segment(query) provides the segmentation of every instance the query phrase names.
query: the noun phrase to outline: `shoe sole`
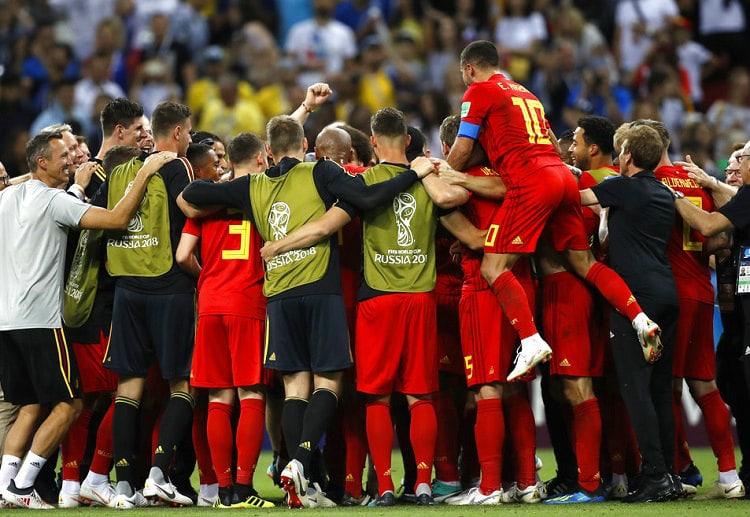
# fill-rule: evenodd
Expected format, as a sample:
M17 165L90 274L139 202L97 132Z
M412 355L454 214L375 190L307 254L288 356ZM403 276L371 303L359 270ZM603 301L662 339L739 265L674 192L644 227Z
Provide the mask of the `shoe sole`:
M506 381L511 382L520 378L526 375L535 367L539 364L547 362L551 358L552 354L552 350L548 348L535 356L524 371L514 374L513 373L506 378Z
M296 486L293 479L286 477L282 475L281 480L281 488L287 492L288 498L288 508L305 508L303 503L296 491Z
M652 364L659 360L662 354L663 346L660 339L661 331L657 326L644 336L644 342L643 349L644 357L647 363Z

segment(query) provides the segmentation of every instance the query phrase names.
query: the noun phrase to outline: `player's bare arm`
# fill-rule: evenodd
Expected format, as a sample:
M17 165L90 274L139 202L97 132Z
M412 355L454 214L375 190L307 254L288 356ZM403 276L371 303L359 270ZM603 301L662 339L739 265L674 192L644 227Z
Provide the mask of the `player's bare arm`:
M159 169L176 158L176 152L162 151L149 156L137 174L129 190L112 210L91 206L82 217L80 223L81 228L88 229L125 229L139 206L146 191L146 187L151 178L157 173Z
M470 249L476 251L483 250L487 232L488 231L479 229L475 226L466 217L462 212L456 210L440 218L441 224L455 237L464 245Z
M693 204L692 202L683 197L675 199L675 207L685 222L691 227L699 232L706 237L711 237L723 231L733 230L734 226L728 218L719 212L707 212Z
M447 158L447 162L454 170L464 170L468 168L475 145L474 139L458 136L453 145Z
M691 158L688 154L685 161L675 161L674 165L683 167L688 172L688 176L702 187L710 192L716 206L720 207L727 203L736 193L738 189L735 187L719 181L714 177L707 173L691 160Z
M279 254L288 251L308 247L313 245L331 236L351 220L351 216L344 210L336 206L332 206L324 215L317 219L309 222L291 232L283 238L279 240L270 242L266 242L260 251L263 260L267 261Z
M469 198L469 192L463 187L456 185L451 185L445 182L436 174L430 173L422 178L422 183L433 202L438 206L442 208L452 208L464 204ZM431 167L433 171L435 167L434 162L425 157L419 157L414 159L409 167L413 170L427 170Z
M504 183L500 177L496 175L480 176L473 176L457 170L439 168L439 178L449 185L458 185L479 196L489 199L501 200L506 196L507 189Z
M199 241L199 237L188 233L182 233L175 255L175 259L180 267L189 274L196 278L200 275L201 267L195 255L195 250Z
M595 193L590 189L585 189L580 191L581 201L582 206L588 206L600 204L599 203L598 199Z
M308 87L305 99L301 105L290 115L303 124L307 119L311 113L315 111L320 106L325 103L332 94L332 91L327 83L316 83Z

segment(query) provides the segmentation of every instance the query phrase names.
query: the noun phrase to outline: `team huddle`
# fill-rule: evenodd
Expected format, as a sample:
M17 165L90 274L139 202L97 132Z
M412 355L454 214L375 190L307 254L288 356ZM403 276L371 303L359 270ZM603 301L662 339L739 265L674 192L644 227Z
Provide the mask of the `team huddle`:
M552 504L667 501L696 494L703 479L689 456L680 404L683 378L702 411L719 470L719 480L697 498L744 498L745 487L736 466L729 414L716 384L709 257L726 249L726 232L746 225L740 190L713 180L691 162L669 162L669 135L662 122L638 120L619 127L596 115L581 118L569 144L560 144L549 130L542 103L529 90L501 74L496 46L476 40L461 52L460 71L467 87L459 115L446 117L440 128L442 160L398 109L383 108L370 118L371 137L343 123L330 125L318 133L311 158L302 124L332 94L327 84L315 83L296 112L271 118L264 138L244 132L223 143L217 135L192 133L190 108L174 102L159 103L149 120L136 102L115 98L101 112L103 148L88 162L69 126L47 127L27 144L30 180L0 190L0 262L12 272L0 290L0 377L5 401L18 412L5 440L0 471L0 506L52 509L37 488L60 448L63 475L57 506L101 505L125 510L157 503L240 508L275 507L255 490L253 481L266 430L276 457L269 470L290 508L367 505L394 506L399 500L424 505ZM545 484L540 480L528 386L539 367L558 476ZM392 477L391 454L396 433L405 465L400 498ZM189 485L197 461L201 489ZM368 454L372 468L363 486Z

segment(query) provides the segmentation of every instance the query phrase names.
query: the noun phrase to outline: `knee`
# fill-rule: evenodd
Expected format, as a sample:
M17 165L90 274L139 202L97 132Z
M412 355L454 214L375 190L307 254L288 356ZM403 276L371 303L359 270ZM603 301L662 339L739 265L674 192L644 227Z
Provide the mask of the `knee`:
M81 399L74 399L72 400L58 403L54 411L62 416L69 426L73 424L79 417L83 408L83 403Z
M563 392L564 396L568 403L572 406L576 406L580 404L586 400L582 392L579 387L574 385L573 386L565 385Z
M691 395L696 401L702 397L718 389L715 381L711 380L707 381L690 379L688 382L688 387L690 391Z
M494 262L482 261L480 268L480 272L483 278L488 284L491 287L500 275L510 270L507 264L499 262Z
M577 379L564 382L563 391L565 398L572 406L576 406L586 401L595 397L590 378L579 378Z

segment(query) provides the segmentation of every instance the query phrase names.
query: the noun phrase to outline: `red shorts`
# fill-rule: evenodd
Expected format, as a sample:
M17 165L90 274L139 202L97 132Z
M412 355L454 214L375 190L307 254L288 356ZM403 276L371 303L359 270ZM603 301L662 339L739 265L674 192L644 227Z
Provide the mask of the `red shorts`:
M436 294L437 306L438 357L439 359L439 370L462 375L464 372L459 321L459 310L460 290L455 295L447 294Z
M360 302L357 309L356 340L356 359L357 391L373 395L385 395L397 392L414 395L428 394L438 390L438 364L436 305L434 293L397 293L384 295Z
M680 309L673 355L673 377L703 380L711 380L715 378L715 358L713 328L713 304L687 299L680 299Z
M459 306L459 315L461 327L461 340L466 378L468 387L498 382L505 383L512 366L518 341L517 333L503 313L492 290L487 289L479 291L463 293Z
M545 277L543 281L543 325L545 338L553 349L553 355L550 364L550 374L580 377L597 377L603 375L605 342L603 337L594 306L594 295L589 287L574 274L567 272L559 272Z
M73 352L77 362L82 386L81 387L83 394L111 391L116 391L118 382L118 375L114 372L104 367L103 362L106 355L109 339L101 330L99 343L84 344L76 343L72 343Z
M486 238L484 252L489 253L534 253L539 238L546 229L545 235L556 250L561 251L568 249L585 250L589 248L588 238L585 232L578 185L572 173L564 166L551 166L542 168L524 179L523 183L511 186L503 202L495 213Z
M270 379L263 368L263 347L265 332L265 321L245 316L208 314L199 316L196 334L196 341L193 353L190 380L192 386L206 388L229 388L267 384Z

